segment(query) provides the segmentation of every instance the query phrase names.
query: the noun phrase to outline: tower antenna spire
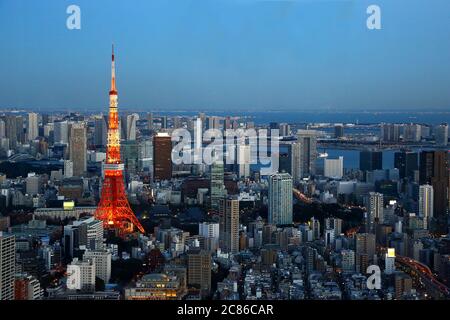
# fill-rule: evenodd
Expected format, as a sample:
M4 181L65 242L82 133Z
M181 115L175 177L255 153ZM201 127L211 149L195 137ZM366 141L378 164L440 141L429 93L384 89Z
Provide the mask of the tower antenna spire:
M111 68L111 84L110 95L117 95L117 92L115 80L115 61L114 46L114 42L112 45Z

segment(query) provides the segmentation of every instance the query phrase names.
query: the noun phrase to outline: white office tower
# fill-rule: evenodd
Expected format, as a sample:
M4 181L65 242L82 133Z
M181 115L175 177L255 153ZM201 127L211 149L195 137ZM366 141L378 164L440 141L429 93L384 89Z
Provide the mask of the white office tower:
M280 173L269 176L269 224L282 225L292 224L293 218L293 198L292 200L293 192L293 183L291 175L287 173Z
M394 273L395 271L395 248L388 248L388 252L385 255L385 274L387 274L389 275Z
M78 258L74 258L72 262L67 267L67 289L71 290L94 291L95 289L95 276L96 278L95 269L95 263L91 260L83 261L79 261Z
M433 187L430 185L421 185L419 188L419 216L423 218L423 223L424 229L428 229L428 225L429 221L433 216L434 205L433 201L434 193Z
M375 228L375 224L383 224L384 220L383 212L384 210L384 199L383 194L374 192L370 192L368 197L367 204L367 215L369 231L374 233Z
M134 114L130 114L123 117L121 122L122 126L122 131L123 133L122 138L127 140L128 141L132 140L136 140L136 124L138 119L139 121L139 115L135 113Z
M38 114L36 113L28 113L27 133L27 140L30 141L31 141L38 137L39 133L38 132Z
M251 146L249 145L239 145L237 149L237 162L239 170L239 177L242 178L248 178L250 175L251 153Z
M220 229L220 224L218 223L204 222L200 224L199 225L199 234L200 236L205 238L205 249L209 251L214 251L219 247Z
M343 158L341 155L339 158L335 159L324 159L324 176L330 178L337 179L341 179L343 176Z
M69 123L66 121L62 121L58 122L54 122L54 142L57 143L68 144L69 140Z
M12 235L8 235L0 231L0 300L14 300L14 286L15 264L15 237Z
M434 133L436 144L442 146L446 146L448 143L448 124L444 124L446 123L438 125L434 129Z
M203 237L219 239L219 223L204 222L200 224L199 225L199 235Z
M95 276L103 280L106 285L111 277L111 260L112 256L110 251L105 249L105 250L86 250L83 256L83 261L90 260L94 261L95 269Z
M355 270L355 252L352 250L341 250L342 268L343 271L346 272L354 272Z

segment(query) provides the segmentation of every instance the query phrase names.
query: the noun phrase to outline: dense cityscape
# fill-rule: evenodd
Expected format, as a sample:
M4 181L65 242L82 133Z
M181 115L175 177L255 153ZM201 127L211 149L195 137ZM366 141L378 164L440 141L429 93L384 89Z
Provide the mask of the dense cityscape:
M0 213L0 300L192 300L207 299L230 300L419 300L449 299L450 273L448 124L418 123L257 123L244 116L218 116L201 112L194 116L145 113L119 113L113 53L109 111L105 113L36 112L24 110L2 110L0 124ZM225 131L238 135L212 151L208 147L214 139L199 135L203 131L216 133L225 140ZM203 157L209 149L215 161L175 161L176 155L199 152ZM196 138L181 149L176 148L179 132L189 132ZM358 167L345 166L351 153L357 158ZM262 136L271 142L266 151L261 145ZM386 164L386 153L393 153L393 164ZM268 155L269 162L260 161L264 152ZM257 147L251 132L258 132ZM229 162L230 149L235 156Z

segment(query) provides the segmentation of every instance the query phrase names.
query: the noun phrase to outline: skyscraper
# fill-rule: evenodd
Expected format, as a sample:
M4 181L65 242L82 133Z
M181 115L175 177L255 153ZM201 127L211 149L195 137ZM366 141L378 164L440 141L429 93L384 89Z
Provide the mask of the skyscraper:
M220 207L219 238L219 243L220 247L224 252L229 253L237 253L239 250L239 200L236 198L231 196L226 198L221 199L220 203Z
M317 158L317 132L313 130L297 130L297 140L300 144L301 151L300 152L301 159L300 160L300 177L307 177L315 174L315 162Z
M344 137L344 126L341 124L337 124L337 126L336 124L334 128L335 130L335 138L338 139Z
M383 141L388 142L397 142L399 141L400 133L400 126L397 124L382 124L381 127L381 137Z
M220 204L221 199L226 195L226 190L224 184L224 164L218 161L214 161L210 167L211 172L210 177L210 194L211 210L219 210Z
M16 116L12 115L7 115L5 118L5 130L6 136L9 140L10 147L13 149L16 148L18 140L17 138L18 134L17 133L18 129L17 127Z
M382 155L382 151L361 151L360 154L360 170L363 171L368 171L379 170L383 169Z
M170 180L172 177L172 161L171 157L172 147L172 143L170 135L167 133L159 133L153 137L153 150L154 158L153 156L154 172L154 180Z
M30 141L34 140L35 138L39 136L38 127L38 114L36 113L28 113L27 132L27 140Z
M129 114L124 116L123 115L121 123L123 135L122 137L123 139L128 141L132 140L136 140L136 123L139 117L137 114Z
M292 176L293 180L293 184L296 185L300 182L302 178L301 173L301 146L300 142L296 141L282 141L279 145L279 172L283 173L284 172L288 173Z
M8 235L0 231L0 300L14 300L14 286L15 264L15 237L12 235Z
M395 152L394 157L394 167L399 170L399 174L401 179L407 178L414 179L414 173L418 168L418 154L415 152L409 152L403 151L401 152Z
M433 204L434 210L433 217L438 220L437 226L439 230L435 230L441 233L447 233L447 223L446 219L448 203L449 173L448 152L446 151L422 151L420 154L420 163L419 167L420 175L420 185L429 184L433 187L433 193L434 197Z
M86 128L84 123L74 123L71 128L70 143L69 142L70 154L70 159L73 163L73 176L81 176L86 173L87 167L87 145Z
M107 143L107 134L108 126L107 122L108 120L106 116L102 116L95 118L94 139L94 143L96 146L105 147Z
M375 231L375 224L383 224L384 220L383 212L384 204L384 199L383 194L378 193L374 192L370 192L367 201L367 220L368 231L372 233Z
M434 133L436 144L442 146L447 146L448 142L448 124L444 123L435 127L434 129L435 135Z
M152 113L148 113L147 116L147 126L148 130L153 130L153 115Z
M251 146L249 145L238 145L237 148L237 155L239 171L239 177L242 178L248 178L250 175L251 153Z
M67 121L58 121L54 123L54 142L57 143L62 143L67 144L69 140L69 125Z
M293 188L292 177L287 173L272 174L269 178L269 203L268 207L269 213L269 224L282 225L292 224L293 218L293 202L292 198L293 192Z
M434 194L433 187L430 185L421 185L419 188L419 214L423 219L423 221L424 229L428 229L428 224L429 220L433 217L434 203L433 205L434 198Z

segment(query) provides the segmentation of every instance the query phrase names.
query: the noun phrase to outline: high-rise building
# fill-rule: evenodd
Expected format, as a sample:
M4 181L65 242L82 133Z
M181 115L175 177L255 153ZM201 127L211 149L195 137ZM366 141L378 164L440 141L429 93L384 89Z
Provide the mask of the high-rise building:
M419 216L423 218L423 223L424 229L428 229L428 225L429 221L433 216L434 204L434 194L433 187L430 185L421 185L419 188Z
M168 127L167 116L161 116L161 129L167 129Z
M132 140L136 140L136 123L139 118L140 117L136 114L129 114L122 117L121 125L122 127L122 131L123 135L122 136L123 139L128 141Z
M311 130L297 130L297 140L300 144L301 151L300 152L300 177L307 177L315 174L315 164L317 157L317 131Z
M389 275L394 273L395 271L395 248L388 248L388 250L386 254L385 255L385 274L387 274Z
M105 249L99 249L97 250L85 250L83 257L83 261L88 260L93 260L95 267L95 276L103 280L106 285L111 277L111 258L112 256L110 251Z
M128 176L136 174L138 170L138 162L139 156L138 143L134 140L126 140L128 141L123 141L121 144L121 155L122 163L124 164L125 168L126 175Z
M170 135L167 133L159 133L153 137L153 150L154 155L153 159L154 171L154 180L170 180L172 177L172 161L171 157L172 149L172 143Z
M270 224L283 225L292 224L293 218L293 184L291 175L287 173L280 173L269 176L269 191L268 220Z
M226 196L226 190L224 184L224 166L223 162L214 161L210 167L211 172L210 177L210 194L211 210L219 210L220 204L221 199Z
M69 123L66 121L56 121L58 122L54 122L54 141L55 143L68 144L69 140Z
M219 212L220 216L219 229L219 245L223 252L230 253L237 253L239 250L239 200L235 197L229 197L221 199Z
M340 179L343 177L343 158L341 155L339 158L335 159L324 159L324 176L329 178Z
M105 147L107 144L107 134L108 126L107 121L108 121L106 116L102 116L95 118L94 139L94 143L96 146Z
M70 159L73 163L73 176L81 176L85 174L87 169L87 145L86 128L84 123L74 123L71 128L70 143L69 142L70 154Z
M279 131L280 136L284 136L283 137L291 135L290 134L290 125L286 123L281 123L279 126L280 133Z
M147 116L147 126L148 130L153 130L153 115L152 113L148 113Z
M442 146L447 146L448 144L448 124L444 123L439 125L434 128L434 133L436 144Z
M373 262L375 253L376 245L375 238L375 234L369 233L357 233L355 237L355 243L356 265L356 271L358 272L365 273L369 264L369 263Z
M447 233L447 222L445 218L447 214L448 202L449 174L448 151L421 151L420 156L419 173L421 185L430 184L433 188L433 193L434 197L433 204L434 210L433 217L438 220L437 227L438 225L438 232L443 233Z
M335 134L335 138L338 139L344 137L344 126L342 124L338 124L334 126L335 131L334 129Z
M33 276L25 273L20 273L15 275L15 289L14 300L38 300L42 299L43 295L43 290L40 286L40 282Z
M188 284L192 286L199 286L200 290L202 296L205 297L209 295L211 290L211 256L209 252L202 250L190 250L187 255L188 257Z
M394 157L394 167L399 170L399 175L401 179L407 178L414 179L415 171L418 170L418 154L415 152L409 152L404 151L400 152L395 152Z
M15 289L14 285L15 265L15 238L13 235L9 235L0 231L0 300L14 300L14 293Z
M249 145L238 145L237 150L237 156L239 172L239 177L242 178L247 178L250 176L251 154L251 146Z
M417 124L408 124L404 126L404 129L403 140L407 142L417 142L421 140L422 134L422 129L421 125Z
M384 220L383 212L384 208L384 199L383 194L374 192L370 192L367 198L367 221L368 231L373 233L376 229L376 225L383 224Z
M398 142L400 137L400 125L396 124L382 124L381 127L381 139L386 142Z
M279 145L279 173L288 173L292 176L294 185L296 185L300 182L302 178L301 173L301 146L300 142L296 141L281 141Z
M18 130L17 125L16 116L12 115L8 115L4 117L5 125L5 134L7 139L8 137L10 146L12 149L16 148L18 141L17 136L18 138Z
M338 218L326 218L325 221L325 229L334 229L335 233L335 236L339 236L342 232L342 226L343 220Z
M361 151L360 154L360 171L364 171L383 170L382 153L381 151Z
M36 113L28 113L27 132L27 139L28 141L32 141L33 140L39 136L39 133L38 128L39 130L38 123L38 114Z
M354 272L355 270L355 252L352 250L341 250L342 268L343 271L346 272Z
M95 265L93 260L89 260L81 261L77 259L79 258L74 258L72 262L67 265L67 288L70 290L80 290L84 292L93 292L95 289L95 279L96 275L95 270Z

